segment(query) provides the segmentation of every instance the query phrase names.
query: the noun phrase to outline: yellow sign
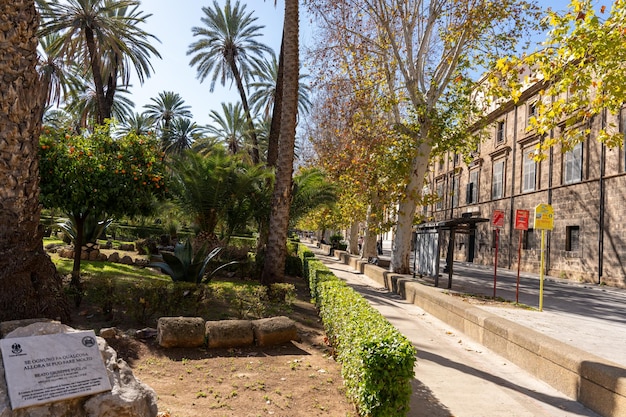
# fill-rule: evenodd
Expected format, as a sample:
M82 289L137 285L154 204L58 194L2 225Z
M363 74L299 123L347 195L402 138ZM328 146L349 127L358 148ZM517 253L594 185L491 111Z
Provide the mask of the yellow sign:
M553 230L554 226L554 212L552 206L548 204L540 204L535 207L534 216L534 229L539 230Z

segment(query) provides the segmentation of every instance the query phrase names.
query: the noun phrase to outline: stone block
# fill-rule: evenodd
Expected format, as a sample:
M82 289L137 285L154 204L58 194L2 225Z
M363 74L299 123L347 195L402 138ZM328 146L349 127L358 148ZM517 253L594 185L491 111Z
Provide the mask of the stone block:
M226 348L248 346L254 344L254 335L252 323L247 320L223 320L219 321L207 321L205 326L208 348Z
M176 347L199 347L203 345L205 341L205 320L199 317L162 317L158 320L157 331L157 341L161 347L167 348Z
M299 338L295 322L287 317L283 316L277 316L279 317L274 317L256 320L252 322L255 341L258 346L269 346L287 343L293 340L299 341Z

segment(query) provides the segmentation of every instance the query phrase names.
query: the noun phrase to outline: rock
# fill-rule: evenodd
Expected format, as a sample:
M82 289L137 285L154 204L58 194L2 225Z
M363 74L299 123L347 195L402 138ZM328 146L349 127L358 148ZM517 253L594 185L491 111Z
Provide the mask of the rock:
M254 335L252 323L247 320L222 320L220 321L207 321L205 326L207 339L209 348L226 348L246 346L254 344Z
M63 417L67 416L78 417L156 417L158 413L156 392L136 379L127 363L117 357L117 353L109 346L103 338L97 336L98 346L110 380L112 390L108 392L24 408L15 411L11 411L4 373L4 366L0 360L0 417ZM48 321L29 324L24 327L19 327L7 334L5 338L19 337L70 332L75 330L61 323ZM2 323L4 329L16 324ZM30 321L21 321L24 325Z
M47 323L56 323L60 324L60 322L45 318L35 318L33 319L25 319L21 320L5 321L0 323L0 338L19 328L27 326L38 323L42 324Z
M118 331L115 327L111 327L109 328L104 328L100 329L99 334L99 336L105 339L109 339L117 337L116 336Z
M140 339L147 339L152 338L157 336L157 329L151 328L143 328L145 329L137 330L135 333L135 337L136 337Z
M108 260L108 256L107 255L103 253L99 253L97 260L99 261L103 261L103 262Z
M267 346L287 343L293 340L299 341L299 338L295 322L287 317L283 316L277 316L279 317L274 317L256 320L252 322L256 344L259 346Z
M148 266L150 262L146 259L135 259L134 261L134 265L140 267L146 267Z
M119 246L119 250L124 251L134 251L135 249L135 248L134 244L120 244Z
M88 252L88 258L90 261L94 261L98 260L100 253L101 252L97 249L93 250Z
M162 317L158 319L157 332L157 341L161 347L167 348L174 347L199 347L203 345L205 341L205 320L199 317Z
M133 258L127 255L124 255L119 261L119 263L127 265L133 265L134 263L134 262Z
M108 260L109 262L113 262L116 263L120 261L120 256L118 252L114 252L109 255Z

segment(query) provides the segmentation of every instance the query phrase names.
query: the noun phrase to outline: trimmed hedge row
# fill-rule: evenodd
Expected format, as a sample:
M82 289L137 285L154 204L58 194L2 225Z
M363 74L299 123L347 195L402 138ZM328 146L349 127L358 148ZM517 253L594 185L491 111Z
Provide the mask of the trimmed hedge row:
M342 367L342 374L348 395L357 407L361 416L377 417L402 416L408 412L411 393L411 382L414 377L414 366L417 352L408 339L397 331L389 322L360 295L338 278L320 261L314 258L314 253L304 246L300 244L299 255L303 263L304 274L310 285L311 295L315 300L329 340Z

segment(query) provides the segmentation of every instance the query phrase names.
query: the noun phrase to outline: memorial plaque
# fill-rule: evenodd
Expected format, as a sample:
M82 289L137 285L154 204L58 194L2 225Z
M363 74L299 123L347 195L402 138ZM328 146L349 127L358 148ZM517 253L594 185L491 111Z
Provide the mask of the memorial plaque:
M110 390L111 386L93 330L76 332L4 339L0 339L0 348L4 365L8 391L12 409L22 408L34 405L89 395Z

